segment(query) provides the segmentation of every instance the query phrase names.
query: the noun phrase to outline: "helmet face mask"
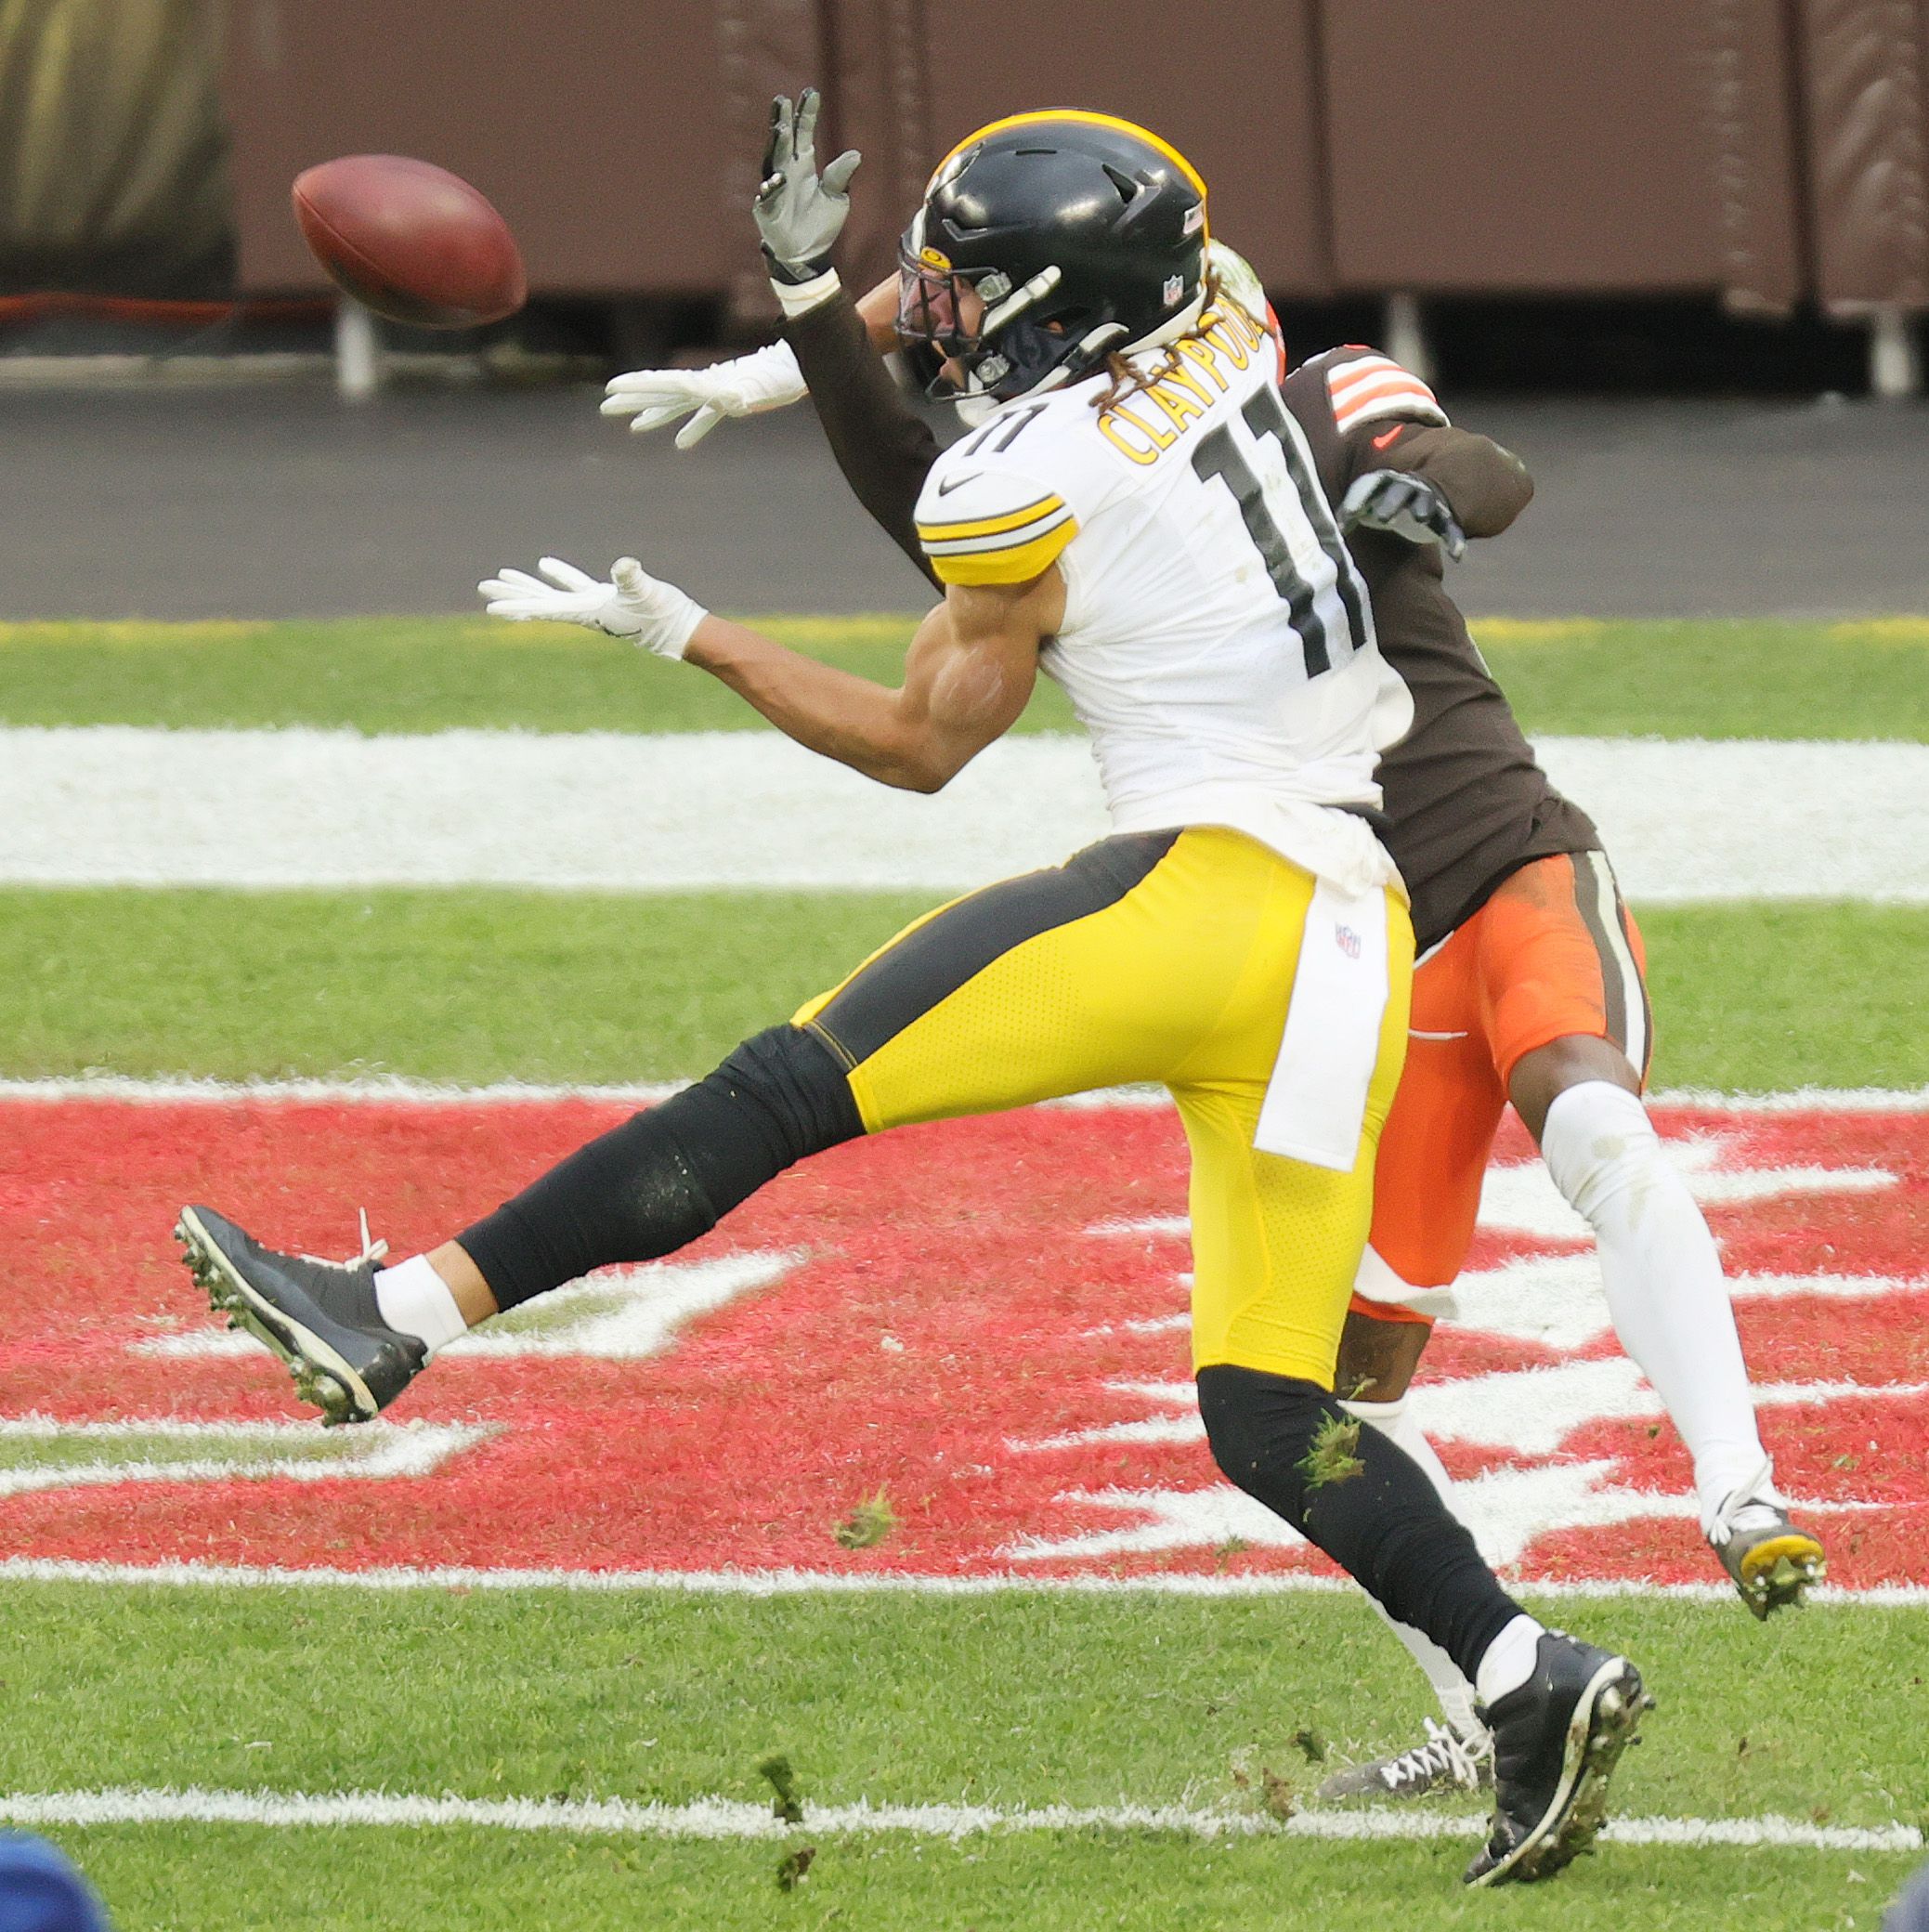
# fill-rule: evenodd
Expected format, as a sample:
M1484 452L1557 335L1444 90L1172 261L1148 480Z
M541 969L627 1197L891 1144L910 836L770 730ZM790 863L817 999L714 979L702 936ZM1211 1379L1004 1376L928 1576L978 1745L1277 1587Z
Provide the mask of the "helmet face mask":
M1184 159L1146 131L1110 117L1060 110L994 124L959 146L938 169L900 247L899 333L926 346L948 365L929 390L941 400L1007 399L1079 379L1100 367L1109 353L1168 335L1203 295L1206 229L1205 186Z
M1027 314L1056 286L1059 272L1049 266L1015 291L1009 275L997 268L976 271L936 268L926 257L932 250L914 256L907 246L901 251L897 329L903 339L926 346L945 365L928 388L933 398L957 401L987 395L1002 399L1037 388L1078 346L1078 336L1067 333L1065 317L1043 325Z
M1009 281L998 270L984 271L978 276L936 268L914 255L906 244L900 249L897 325L899 334L907 340L923 343L943 358L961 359L976 355L984 346L979 325L999 294L1009 293Z

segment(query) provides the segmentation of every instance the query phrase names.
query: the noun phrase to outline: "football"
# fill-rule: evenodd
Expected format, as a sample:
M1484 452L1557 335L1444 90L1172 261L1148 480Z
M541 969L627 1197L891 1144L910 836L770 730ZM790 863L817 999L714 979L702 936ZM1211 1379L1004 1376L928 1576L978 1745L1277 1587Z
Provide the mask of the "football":
M422 328L466 328L499 320L519 310L528 295L525 270L515 237L495 206L469 183L434 163L401 156L371 154L345 157L307 169L293 184L294 215L310 250L335 282L378 315Z

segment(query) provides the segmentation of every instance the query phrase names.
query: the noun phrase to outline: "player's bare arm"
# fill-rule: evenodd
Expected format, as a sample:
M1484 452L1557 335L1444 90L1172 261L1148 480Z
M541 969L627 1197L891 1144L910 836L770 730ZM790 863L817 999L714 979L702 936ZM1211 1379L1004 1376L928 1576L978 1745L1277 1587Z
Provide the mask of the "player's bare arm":
M907 650L904 685L890 687L796 652L749 627L710 614L677 587L653 577L633 558L619 559L606 582L553 556L541 561L540 576L509 568L478 585L489 613L512 621L557 620L598 630L710 672L794 740L889 786L924 792L937 791L1021 715L1036 681L1039 648L1063 620L1066 593L1056 565L1021 585L950 586L945 602L928 615Z
M922 622L906 654L905 684L894 690L786 648L745 626L710 616L696 629L686 659L713 673L794 740L889 786L934 793L1017 720L1029 698L1036 677L1038 650L1064 616L1064 586L1055 568L1023 586L955 586Z

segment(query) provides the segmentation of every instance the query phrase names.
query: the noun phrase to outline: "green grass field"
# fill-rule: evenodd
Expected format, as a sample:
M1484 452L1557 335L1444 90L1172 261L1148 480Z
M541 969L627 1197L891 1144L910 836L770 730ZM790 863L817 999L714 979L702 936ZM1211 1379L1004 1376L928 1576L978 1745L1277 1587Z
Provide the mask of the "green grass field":
M787 1753L808 1802L1258 1808L1268 1770L1303 1799L1337 1756L1410 1743L1427 1708L1420 1682L1358 1599L1332 1595L1212 1599L1010 1592L962 1599L859 1594L776 1598L212 1588L12 1582L0 1586L0 1794L150 1788L661 1801L768 1798L758 1760ZM957 1838L797 1833L817 1859L794 1890L776 1882L789 1845L446 1829L171 1823L53 1828L100 1885L124 1932L662 1927L877 1927L879 1932L1270 1927L1324 1922L1550 1932L1871 1927L1920 1853L1611 1846L1547 1887L1468 1896L1456 1884L1472 1840L1371 1844L1094 1829ZM393 1072L444 1081L613 1082L687 1077L841 972L925 902L873 894L221 893L7 888L0 893L0 1077L207 1075L234 1078ZM371 732L516 725L543 731L746 729L755 723L720 686L580 634L451 620L273 626L0 627L0 724L345 725ZM1929 1823L1929 1612L1832 1605L1757 1626L1736 1603L1620 1599L1549 1605L1548 1616L1636 1654L1662 1703L1615 1790L1619 1814L1877 1827ZM1929 1083L1921 1011L1929 908L1805 902L1639 908L1652 958L1660 1084L1742 1091ZM1888 625L1489 625L1484 647L1533 730L1671 736L1929 738L1929 622ZM854 668L889 676L907 620L794 621L785 634ZM1038 698L1023 728L1066 727L1055 691Z
M759 1760L787 1753L807 1802L1117 1805L1122 1798L1256 1810L1267 1769L1304 1795L1323 1773L1295 1733L1328 1754L1402 1743L1423 1713L1403 1662L1359 1604L1329 1597L1204 1605L1141 1597L1083 1602L1021 1593L971 1601L366 1598L328 1591L131 1591L107 1600L91 1589L15 1592L0 1782L12 1790L177 1784L226 1790L453 1792L471 1797L766 1798ZM118 1827L63 1833L134 1925L391 1926L819 1925L1134 1928L1382 1920L1394 1902L1409 1926L1836 1926L1844 1910L1867 1925L1912 1861L1892 1854L1606 1848L1556 1886L1468 1897L1455 1884L1468 1843L1368 1847L1091 1832L907 1843L881 1835L821 1837L808 1884L787 1898L775 1881L784 1845L700 1845L487 1834ZM1922 1613L1820 1611L1757 1630L1740 1609L1615 1602L1560 1612L1649 1662L1665 1700L1619 1786L1628 1815L1779 1815L1853 1826L1916 1817L1929 1805L1929 1769L1918 1750Z
M0 624L0 725L119 724L186 727L302 725L402 732L484 726L544 731L689 731L763 729L758 717L718 683L569 626L505 626L479 617L274 624ZM1922 739L1929 736L1929 623L1645 622L1557 624L1492 620L1475 628L1484 654L1531 732L1631 736ZM866 675L893 683L915 621L907 617L754 620L779 640ZM1042 683L1019 731L1072 729L1071 715L1057 687Z
M700 1076L745 1036L787 1016L931 904L928 894L744 892L619 895L468 890L264 893L92 889L0 889L0 977L11 993L0 1020L0 1077L70 1077L94 1068L143 1076L194 1074L233 1078L396 1074L434 1080L625 1083ZM1743 904L1655 908L1643 915L1658 1018L1657 1082L1745 1092L1815 1085L1913 1087L1929 1081L1917 969L1929 945L1929 908L1829 903L1760 907Z

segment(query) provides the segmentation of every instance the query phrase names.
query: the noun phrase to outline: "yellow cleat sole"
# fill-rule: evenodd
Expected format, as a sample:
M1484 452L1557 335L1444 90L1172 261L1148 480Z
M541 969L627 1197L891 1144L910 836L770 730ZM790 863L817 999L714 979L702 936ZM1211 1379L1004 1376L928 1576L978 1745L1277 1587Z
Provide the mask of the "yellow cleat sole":
M1806 1590L1826 1575L1826 1556L1821 1545L1813 1537L1798 1531L1766 1539L1750 1549L1740 1561L1738 1589L1756 1618L1765 1619L1776 1610L1803 1602Z

